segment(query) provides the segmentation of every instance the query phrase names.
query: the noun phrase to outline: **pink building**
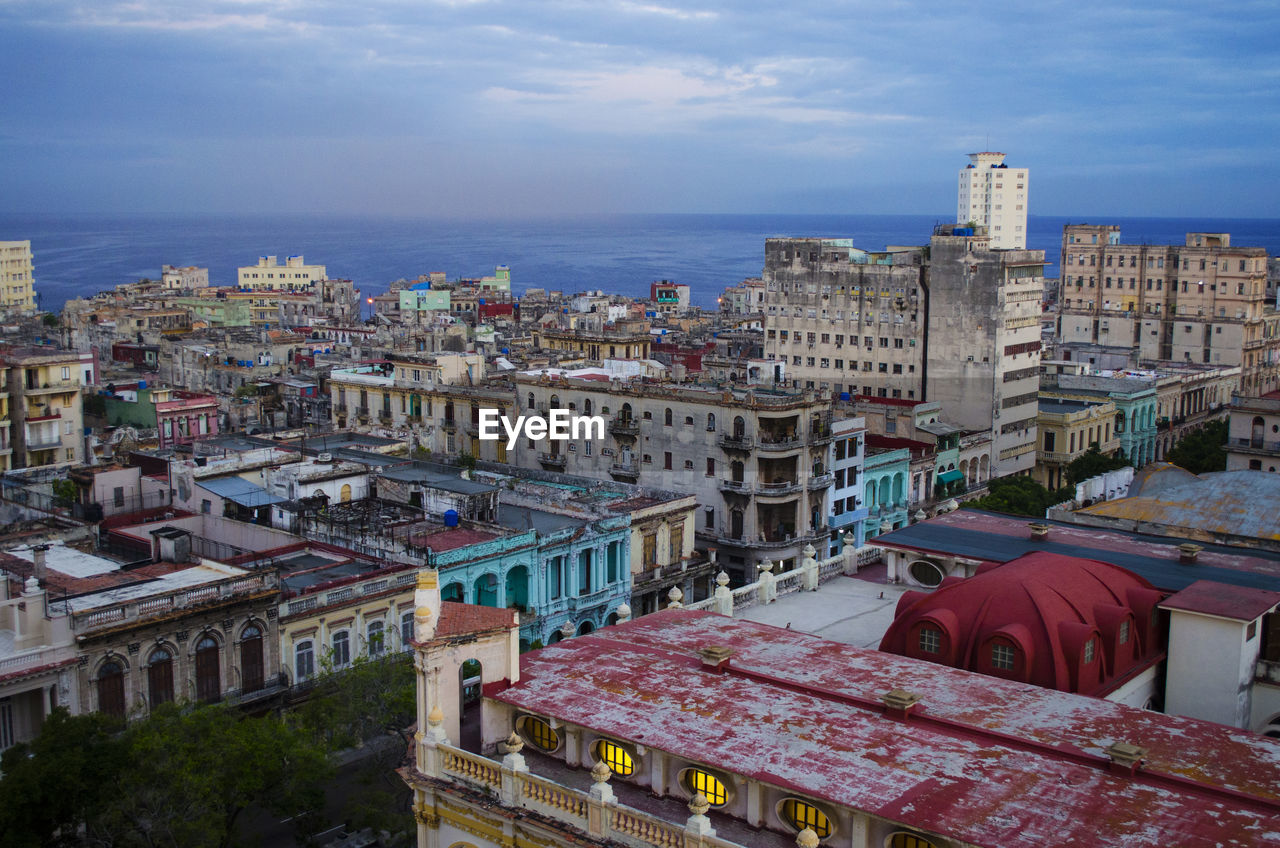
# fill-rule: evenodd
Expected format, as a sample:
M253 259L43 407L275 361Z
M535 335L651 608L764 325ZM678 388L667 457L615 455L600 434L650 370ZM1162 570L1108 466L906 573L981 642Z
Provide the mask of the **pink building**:
M172 392L172 399L155 403L160 449L179 444L191 443L197 439L218 433L218 412L217 399L211 395L179 390Z

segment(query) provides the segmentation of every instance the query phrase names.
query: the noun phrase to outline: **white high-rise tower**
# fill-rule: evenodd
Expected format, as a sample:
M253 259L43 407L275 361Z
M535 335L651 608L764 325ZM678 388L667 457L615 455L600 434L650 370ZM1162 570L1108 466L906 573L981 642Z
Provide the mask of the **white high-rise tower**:
M1027 212L1029 191L1029 174L1026 168L1013 169L1004 164L1005 153L997 152L969 153L970 164L960 171L957 217L957 223L961 225L971 222L987 227L991 247L999 249L1026 249Z

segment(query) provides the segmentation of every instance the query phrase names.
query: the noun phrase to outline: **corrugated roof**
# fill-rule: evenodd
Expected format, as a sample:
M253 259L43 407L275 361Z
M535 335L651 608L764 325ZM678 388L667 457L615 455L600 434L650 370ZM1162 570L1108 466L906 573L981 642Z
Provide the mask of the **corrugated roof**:
M1096 504L1079 511L1085 514L1125 519L1225 536L1242 536L1280 541L1280 511L1274 507L1280 503L1280 475L1256 471L1235 471L1208 473L1197 477L1173 466L1161 465L1135 478L1136 488L1131 488L1129 497Z
M268 493L264 488L236 476L197 480L198 486L247 508L253 508L283 502L288 498Z

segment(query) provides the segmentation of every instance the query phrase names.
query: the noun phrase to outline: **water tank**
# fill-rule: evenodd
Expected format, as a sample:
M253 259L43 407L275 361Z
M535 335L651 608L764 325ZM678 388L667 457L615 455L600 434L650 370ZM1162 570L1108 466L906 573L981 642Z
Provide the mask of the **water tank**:
M505 347L501 349L501 354L505 355L509 354L509 348Z
M147 384L145 380L138 380L138 389L147 389Z
M444 523L446 527L457 527L459 522L459 517L456 510L451 509L444 512Z
M840 396L840 400L846 402L850 401L851 397L850 393L846 392L841 392Z

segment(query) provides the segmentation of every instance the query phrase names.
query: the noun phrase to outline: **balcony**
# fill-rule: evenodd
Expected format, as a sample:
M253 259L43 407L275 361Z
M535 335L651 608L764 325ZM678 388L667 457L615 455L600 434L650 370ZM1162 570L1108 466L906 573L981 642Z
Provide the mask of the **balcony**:
M743 480L721 479L719 482L719 487L721 491L749 495L753 493L755 489L754 484Z
M769 453L778 452L785 452L799 449L803 445L798 436L778 436L762 435L761 440L757 448L761 452Z
M638 419L630 418L614 417L609 424L609 432L615 435L632 436L638 435L639 430Z
M60 436L56 436L38 435L28 439L25 446L27 451L40 451L57 449L62 447L62 441Z
M834 473L824 473L826 474L811 475L806 484L810 490L816 490L825 488L834 482Z
M616 476L629 478L635 480L639 478L640 471L638 462L634 461L628 463L614 462L610 468L610 473Z
M1258 452L1262 453L1271 454L1280 453L1280 441L1275 441L1258 438L1248 438L1238 437L1229 440L1229 447L1232 449Z
M798 480L784 480L767 482L758 484L756 491L758 497L765 498L782 497L792 495L799 492L803 488Z
M539 462L544 465L562 469L565 468L567 459L565 454L546 452L539 452Z
M752 438L744 435L740 436L734 435L720 435L717 440L717 444L721 447L728 450L749 451L753 450L754 446L754 442Z
M39 384L28 385L24 391L27 396L64 393L79 392L81 387L74 381L70 380L60 381L52 381Z
M812 445L817 445L829 443L834 440L834 434L829 426L821 426L819 427L810 428L809 435L809 443Z

